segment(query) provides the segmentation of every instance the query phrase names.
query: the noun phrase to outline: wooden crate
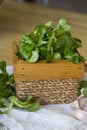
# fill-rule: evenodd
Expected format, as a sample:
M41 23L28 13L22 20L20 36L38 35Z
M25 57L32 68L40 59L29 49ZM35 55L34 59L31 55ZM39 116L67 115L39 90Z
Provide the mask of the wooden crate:
M31 95L37 99L43 104L58 103L68 103L72 101L76 98L77 98L78 84L78 80L84 76L84 63L81 62L77 64L74 64L66 60L63 60L55 61L51 63L45 63L41 61L36 63L29 63L25 61L21 60L16 56L15 52L17 52L18 48L17 42L16 41L12 41L12 56L13 62L14 76L16 83L16 90L17 96L23 99L25 99L30 95Z

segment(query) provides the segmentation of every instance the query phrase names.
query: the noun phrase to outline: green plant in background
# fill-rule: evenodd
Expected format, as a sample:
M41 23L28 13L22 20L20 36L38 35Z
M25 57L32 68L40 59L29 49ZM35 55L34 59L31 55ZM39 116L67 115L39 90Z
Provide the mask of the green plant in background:
M84 58L78 53L77 49L80 47L82 47L81 40L72 36L70 30L71 32L71 26L67 24L67 23L66 19L60 19L57 25L53 28L52 26L52 22L47 22L46 24L42 24L37 26L32 33L22 35L22 37L19 43L19 50L16 54L22 58L22 59L28 61L26 62L34 63L38 61L39 60L44 60L46 62L50 62L54 60L66 59L76 64L81 61L84 62Z
M78 94L80 95L81 94L81 90L82 92L85 98L86 96L87 98L87 80L83 80L79 82Z
M6 69L6 62L4 61L0 61L0 72L1 70L0 75L0 98L5 97L3 98L8 98L10 96L15 95L14 82L14 78L13 74L11 74L9 75Z
M17 97L16 98L15 90L15 86L14 75L12 74L8 74L7 70L6 69L6 62L4 61L0 61L0 114L6 114L10 111L12 107L20 108L21 109L25 109L29 111L33 111L33 112L39 109L39 102L37 101L32 101L32 98L34 97L30 96L25 100L27 101L24 101L20 99Z

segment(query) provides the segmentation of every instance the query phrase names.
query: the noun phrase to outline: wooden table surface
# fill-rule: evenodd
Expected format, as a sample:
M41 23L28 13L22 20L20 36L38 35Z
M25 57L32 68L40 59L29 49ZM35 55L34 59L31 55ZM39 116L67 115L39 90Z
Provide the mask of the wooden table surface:
M60 18L65 18L69 21L68 22L72 27L72 34L73 36L78 38L81 39L83 47L79 49L79 52L84 56L86 60L85 63L87 63L87 15L77 13L63 10L56 9L44 7L39 5L35 4L20 2L17 0L4 0L3 4L1 5L0 6L0 60L5 60L7 64L8 65L12 65L11 49L10 46L11 40L16 39L20 39L23 33L28 33L32 31L36 25L50 21L54 22L53 23L53 26L55 26Z

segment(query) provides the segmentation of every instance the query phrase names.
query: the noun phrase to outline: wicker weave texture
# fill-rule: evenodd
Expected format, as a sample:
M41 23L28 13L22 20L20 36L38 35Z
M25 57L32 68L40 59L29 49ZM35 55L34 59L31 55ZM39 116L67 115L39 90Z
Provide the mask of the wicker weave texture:
M26 98L31 95L36 99L34 100L39 100L40 102L40 104L49 104L64 103L69 103L76 99L77 98L78 86L78 79L74 78L69 78L71 79L60 79L50 80L46 80L30 81L24 81L16 82L16 92L18 97L22 99L26 99Z

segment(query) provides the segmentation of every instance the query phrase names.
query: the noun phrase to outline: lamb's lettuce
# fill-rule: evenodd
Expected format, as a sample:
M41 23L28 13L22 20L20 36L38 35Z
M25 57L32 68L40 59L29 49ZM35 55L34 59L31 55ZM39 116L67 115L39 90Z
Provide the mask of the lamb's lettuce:
M85 98L86 96L87 98L87 80L81 80L79 83L78 93L80 96L81 92L82 92Z
M10 96L15 94L14 85L14 78L13 74L8 74L7 70L6 69L6 62L4 61L0 61L0 72L1 70L0 75L0 98L5 97L3 98L8 98Z
M25 109L29 111L33 111L33 112L37 110L38 108L39 110L39 102L37 101L32 101L32 98L34 97L30 96L24 101L20 99L16 96L15 87L14 75L13 74L9 74L6 69L6 62L4 61L0 61L0 114L6 114L10 111L12 107L20 108L21 109Z
M67 59L75 64L82 61L83 62L84 62L84 58L78 53L77 49L80 47L82 47L81 40L77 38L73 37L70 31L71 31L71 26L69 25L68 24L66 19L60 19L56 26L53 29L52 24L52 22L51 21L44 24L43 24L36 26L33 32L28 34L23 34L23 35L19 43L19 51L17 53L21 58L29 62L34 63L38 61L39 60L44 60L46 62L50 62L54 60L54 59L58 60L59 59ZM36 51L37 50L39 51Z

